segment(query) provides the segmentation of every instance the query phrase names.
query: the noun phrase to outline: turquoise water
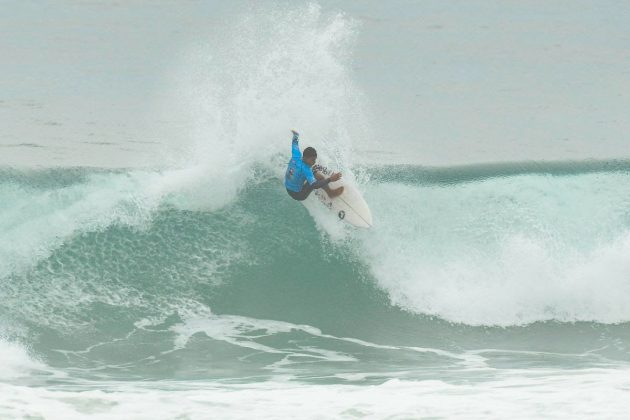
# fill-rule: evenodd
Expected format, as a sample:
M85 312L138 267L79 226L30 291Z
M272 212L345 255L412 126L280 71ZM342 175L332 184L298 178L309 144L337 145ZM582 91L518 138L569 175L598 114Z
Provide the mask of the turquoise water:
M256 178L240 188L234 200L219 209L206 209L202 198L177 191L151 196L172 172L77 169L38 171L4 170L0 184L2 198L2 268L1 310L7 359L4 387L29 385L34 399L43 398L36 391L60 392L128 386L157 388L150 392L197 392L201 383L211 388L261 384L303 387L380 386L385 383L403 393L407 384L438 380L441 387L482 387L498 381L509 390L511 379L544 373L545 380L570 376L576 383L594 372L605 377L628 369L630 333L627 277L628 273L630 165L625 162L595 162L583 164L560 163L441 168L387 167L359 169L362 189L375 214L375 227L369 231L349 229L327 213L313 213L287 198L273 172L256 168ZM606 380L590 391L608 392ZM107 414L100 402L93 409Z
M0 48L12 57L0 70L0 99L0 418L95 419L324 418L521 418L626 418L630 407L630 166L626 144L628 7L614 2L388 2L324 0L320 3L274 2L7 2ZM292 129L300 130L302 146L316 146L320 160L359 188L373 212L374 228L351 229L316 202L294 203L282 188Z

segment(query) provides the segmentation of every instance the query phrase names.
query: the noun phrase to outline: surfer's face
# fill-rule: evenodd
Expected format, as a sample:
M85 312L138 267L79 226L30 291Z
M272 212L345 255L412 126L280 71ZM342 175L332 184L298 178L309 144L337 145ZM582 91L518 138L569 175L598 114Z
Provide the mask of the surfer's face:
M305 157L307 158L303 158L303 161L309 165L310 166L311 166L315 165L316 161L316 157Z

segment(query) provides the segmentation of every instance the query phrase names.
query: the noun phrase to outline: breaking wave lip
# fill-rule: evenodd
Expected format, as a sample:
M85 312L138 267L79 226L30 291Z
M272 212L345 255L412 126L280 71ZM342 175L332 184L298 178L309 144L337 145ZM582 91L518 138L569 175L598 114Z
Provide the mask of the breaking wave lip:
M491 162L451 166L427 166L410 164L364 165L363 169L369 170L371 182L392 182L416 185L449 185L495 178L501 178L526 175L572 176L599 173L630 173L630 159L618 159L616 160L552 161L525 161Z

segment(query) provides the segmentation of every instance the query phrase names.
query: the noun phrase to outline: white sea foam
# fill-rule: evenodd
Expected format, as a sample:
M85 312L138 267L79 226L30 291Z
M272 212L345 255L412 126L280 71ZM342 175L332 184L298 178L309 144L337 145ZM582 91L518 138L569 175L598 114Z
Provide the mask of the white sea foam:
M361 94L351 76L349 62L357 23L340 14L325 14L318 5L312 5L283 10L268 5L255 7L245 17L211 36L191 47L171 74L171 89L167 88L166 100L159 112L176 115L186 128L172 134L188 145L188 152L170 159L177 166L198 165L205 168L204 176L212 178L225 188L235 190L243 186L254 164L264 165L273 169L280 178L284 172L291 151L291 129L300 130L302 147L310 145L320 148L320 155L327 156L337 167L348 165L352 140L366 131ZM206 193L212 203L215 198Z
M22 346L17 343L6 341L0 338L0 360L2 361L0 365L0 381L8 381L28 377L34 371L43 369L45 365L39 361L30 356L27 350Z
M507 371L489 380L457 383L450 383L439 380L413 381L392 379L378 385L312 385L277 381L240 385L224 385L216 383L109 383L104 389L66 390L49 387L31 388L0 383L0 416L10 418L40 417L52 420L82 418L105 419L114 418L159 419L183 418L198 419L221 418L225 419L258 418L282 419L291 418L449 418L478 419L511 418L520 419L543 418L557 419L572 418L625 418L630 407L628 370L594 370L572 371Z
M393 303L413 312L435 315L448 320L475 325L515 325L547 320L574 321L582 320L616 323L630 320L630 225L627 217L630 177L626 174L592 174L561 177L526 175L444 186L429 186L386 183L368 188L368 199L375 213L376 227L362 238L363 254L381 288L388 292Z

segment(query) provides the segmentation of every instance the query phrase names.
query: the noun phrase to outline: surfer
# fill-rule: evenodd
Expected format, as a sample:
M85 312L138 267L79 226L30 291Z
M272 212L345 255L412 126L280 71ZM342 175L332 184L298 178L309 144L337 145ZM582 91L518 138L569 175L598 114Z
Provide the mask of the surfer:
M335 182L341 178L341 173L334 173L328 178L318 171L313 172L313 167L316 163L317 155L316 150L311 147L305 148L302 154L299 148L299 135L296 131L292 130L293 135L292 142L292 157L289 162L285 177L285 186L289 195L294 199L300 201L305 200L314 189L323 188L331 199L343 193L344 186L332 190L328 185L331 182Z

